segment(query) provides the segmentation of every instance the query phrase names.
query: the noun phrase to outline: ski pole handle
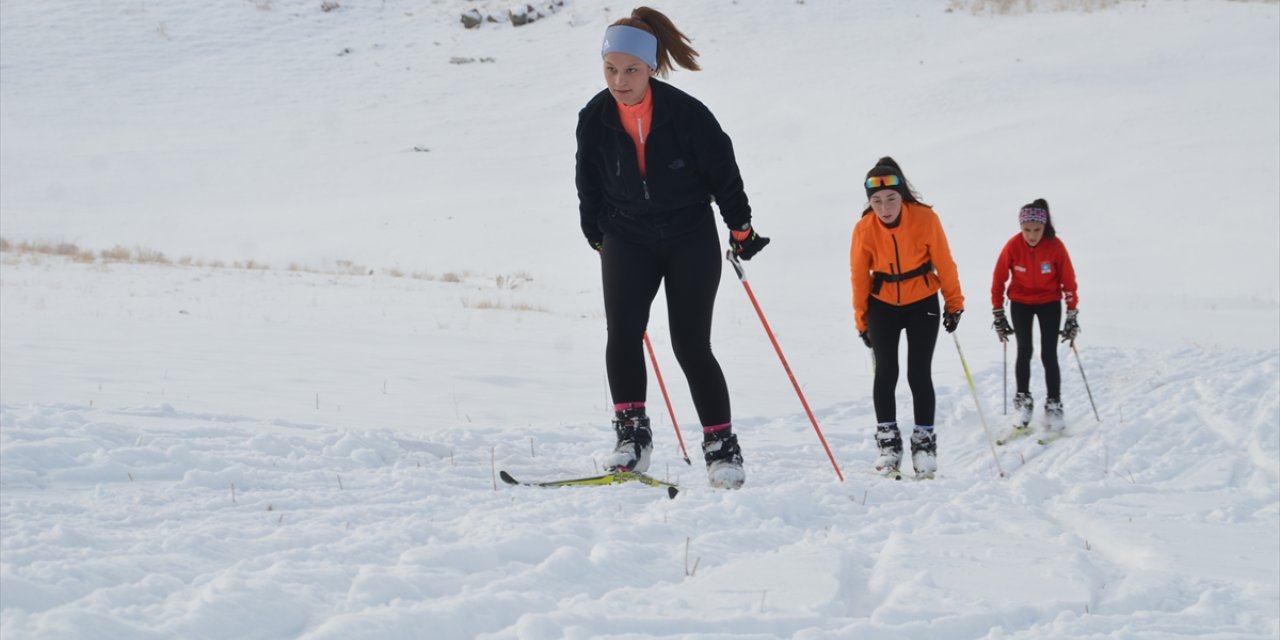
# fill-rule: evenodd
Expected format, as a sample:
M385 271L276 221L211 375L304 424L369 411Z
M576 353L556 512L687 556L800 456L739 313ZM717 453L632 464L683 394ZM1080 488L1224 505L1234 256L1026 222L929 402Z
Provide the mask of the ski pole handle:
M741 263L741 262L731 250L727 250L726 253L726 258L733 267L740 281L746 282L747 278L746 277L744 268Z

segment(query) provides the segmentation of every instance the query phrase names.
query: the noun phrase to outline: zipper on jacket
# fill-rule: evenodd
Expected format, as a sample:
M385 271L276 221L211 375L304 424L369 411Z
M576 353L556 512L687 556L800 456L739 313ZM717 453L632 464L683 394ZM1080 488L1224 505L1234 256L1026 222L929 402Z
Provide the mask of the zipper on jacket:
M898 244L896 240L896 236L890 236L894 247L895 259L897 263L897 269L895 272L895 265L891 263L890 267L890 271L896 275L902 272L900 268L901 262L899 252ZM901 279L897 283L897 290L898 294L897 299L899 306L901 303Z
M644 198L646 201L650 200L650 196L647 183L647 179L642 178L641 182L643 191ZM621 178L621 156L619 155L615 157L615 176ZM643 143L643 133L641 129L642 141Z
M643 129L643 119L637 116L637 131L640 142L642 146L641 153L646 153L646 148L643 147L646 140L645 133ZM642 186L645 200L648 201L650 197L646 178L642 178Z

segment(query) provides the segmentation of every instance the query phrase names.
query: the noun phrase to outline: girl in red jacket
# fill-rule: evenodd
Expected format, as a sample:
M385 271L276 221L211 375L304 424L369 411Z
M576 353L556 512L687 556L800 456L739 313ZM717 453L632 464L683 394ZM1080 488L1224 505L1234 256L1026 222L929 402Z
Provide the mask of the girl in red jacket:
M1031 358L1034 352L1032 337L1032 323L1038 321L1040 329L1041 359L1045 373L1046 391L1045 412L1047 430L1062 430L1065 425L1060 393L1060 372L1056 349L1056 339L1060 334L1064 342L1074 339L1079 332L1077 320L1077 286L1075 273L1068 253L1053 226L1047 202L1041 198L1021 208L1019 215L1020 232L1006 243L996 263L992 282L993 328L1002 342L1012 335L1017 339L1015 374L1017 389L1014 401L1013 426L1017 429L1026 429L1033 414L1034 403L1029 390ZM1003 309L1007 281L1012 327ZM1065 327L1059 331L1064 299L1067 307Z

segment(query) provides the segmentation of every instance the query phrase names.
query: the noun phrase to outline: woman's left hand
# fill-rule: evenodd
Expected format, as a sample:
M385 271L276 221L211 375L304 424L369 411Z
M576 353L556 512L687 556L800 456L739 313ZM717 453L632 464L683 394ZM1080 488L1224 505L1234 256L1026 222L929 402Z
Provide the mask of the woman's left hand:
M742 230L735 230L730 232L729 245L735 256L743 260L749 260L771 242L767 237L759 236L751 225Z
M953 312L946 312L943 316L943 325L947 333L953 333L957 327L964 309L960 309Z
M1066 312L1066 320L1063 328L1060 333L1063 342L1073 341L1081 331L1077 320L1078 310L1073 309Z

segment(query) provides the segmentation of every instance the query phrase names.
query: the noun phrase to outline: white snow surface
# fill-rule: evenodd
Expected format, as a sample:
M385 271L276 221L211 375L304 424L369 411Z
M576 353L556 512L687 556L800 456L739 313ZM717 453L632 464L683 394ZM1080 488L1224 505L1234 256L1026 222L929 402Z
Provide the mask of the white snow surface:
M670 81L706 102L733 138L760 232L775 241L746 267L750 282L844 478L840 481L741 284L724 270L713 341L729 381L749 479L739 492L710 489L698 453L698 424L669 344L661 296L649 327L676 416L667 413L655 379L648 398L657 438L652 475L681 484L675 500L646 485L551 489L503 486L496 470L533 480L591 475L612 444L597 260L579 233L572 179L576 112L603 84L597 50L603 29L633 5L601 0L570 0L534 24L463 29L458 16L473 7L502 16L516 3L458 0L348 2L324 12L317 1L4 0L0 5L0 232L12 247L0 259L0 638L30 638L1280 638L1280 22L1277 3L1198 0L1123 2L1110 9L971 14L940 0L687 2L661 6L695 40L705 71L674 73ZM870 361L851 324L848 237L864 201L859 179L880 155L893 155L944 220L961 273L968 310L955 337L941 335L935 356L940 474L936 480L895 482L875 476ZM1079 353L1059 349L1070 435L1045 447L1025 438L993 452L985 432L1004 433L1003 352L988 327L990 270L1022 204L1044 196L1080 273ZM22 242L151 248L190 264L86 263L14 250ZM910 422L910 394L901 382L898 414ZM1031 388L1043 406L1043 375L1037 360ZM983 412L979 413L958 351L960 344ZM673 422L693 455L686 467Z

